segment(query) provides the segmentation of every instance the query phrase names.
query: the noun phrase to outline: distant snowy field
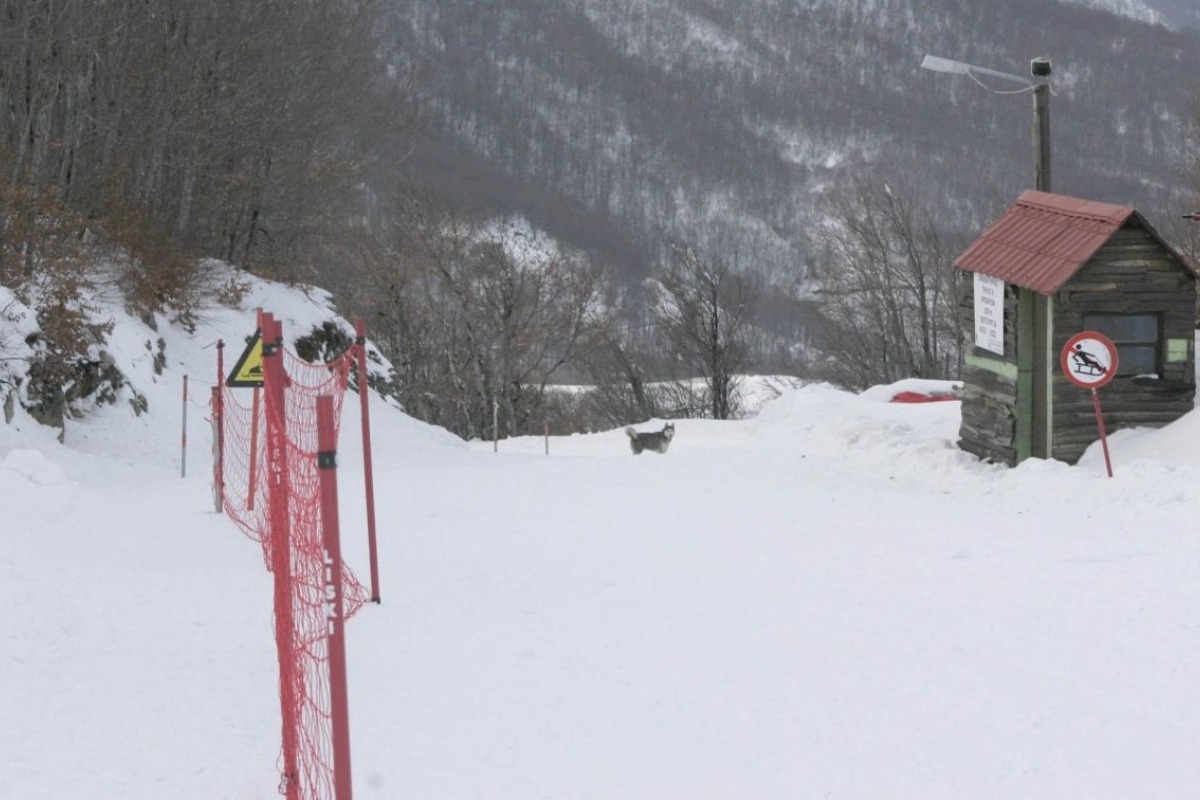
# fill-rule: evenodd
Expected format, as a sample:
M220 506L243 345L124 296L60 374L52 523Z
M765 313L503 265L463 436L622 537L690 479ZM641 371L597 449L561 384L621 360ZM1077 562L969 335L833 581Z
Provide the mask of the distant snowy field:
M1032 459L1015 470L987 465L956 449L959 403L889 404L886 397L909 384L853 395L824 386L786 389L753 419L736 422L681 420L669 454L632 456L622 430L544 440L463 443L372 398L383 605L364 607L348 626L354 784L359 798L690 798L925 800L932 798L1190 798L1200 783L1200 540L1200 418L1194 413L1164 430L1120 432L1110 442L1117 477L1109 480L1096 447L1075 467ZM199 800L276 797L279 717L271 621L271 584L256 546L212 510L204 403L219 337L236 352L259 304L281 317L291 335L328 316L323 300L259 283L240 312L210 308L195 335L119 318L113 353L151 405L139 418L120 405L68 425L64 444L20 414L0 431L0 710L0 798L16 800ZM348 560L363 575L367 565L357 404L347 403L340 451L341 513ZM188 477L180 478L181 382L187 372L197 400L189 407ZM165 339L168 369L156 376L145 361L145 339Z

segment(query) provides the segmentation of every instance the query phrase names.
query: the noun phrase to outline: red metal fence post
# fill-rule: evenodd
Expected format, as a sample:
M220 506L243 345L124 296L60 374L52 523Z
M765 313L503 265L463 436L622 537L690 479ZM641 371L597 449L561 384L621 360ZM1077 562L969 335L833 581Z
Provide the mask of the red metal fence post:
M1114 474L1110 457L1105 426L1102 409L1097 389L1093 388L1091 390L1092 400L1102 447L1108 477L1112 478Z
M252 399L251 422L249 449L249 460L247 468L247 474L248 484L246 498L246 508L251 511L255 509L257 485L259 422L261 407L261 390L256 385L252 390ZM265 349L264 351L264 374L265 372Z
M369 397L366 360L366 330L365 321L360 318L355 322L357 353L358 381L361 410L363 455L370 570L371 601L377 604L381 602L379 586L379 578L373 481L373 472L369 412Z
M212 415L213 496L215 513L222 514L224 490L222 469L223 465L222 458L223 454L222 429L221 386L212 386L210 404Z
M336 466L336 432L332 396L322 395L316 398L318 434L317 460L320 488L320 515L325 567L325 595L329 625L328 636L330 711L332 732L334 797L338 800L351 800L352 788L349 733L346 653L345 649L343 579L340 539Z
M280 673L283 772L281 790L288 800L299 800L298 743L298 686L296 673L295 642L288 486L285 375L282 357L282 326L268 314L263 314L263 344L264 398L267 429L267 483L275 613L275 632Z
M214 501L216 513L222 513L224 506L224 410L223 406L225 377L224 373L224 341L218 338L217 347L217 380L213 390L214 440Z

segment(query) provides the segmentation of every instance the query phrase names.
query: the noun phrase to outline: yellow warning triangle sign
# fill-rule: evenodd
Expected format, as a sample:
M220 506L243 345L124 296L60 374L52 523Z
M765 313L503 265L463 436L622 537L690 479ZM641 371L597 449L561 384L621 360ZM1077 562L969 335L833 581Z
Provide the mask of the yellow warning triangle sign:
M228 377L226 386L233 387L261 387L263 383L263 346L261 334L261 330L256 330L244 351L239 358Z

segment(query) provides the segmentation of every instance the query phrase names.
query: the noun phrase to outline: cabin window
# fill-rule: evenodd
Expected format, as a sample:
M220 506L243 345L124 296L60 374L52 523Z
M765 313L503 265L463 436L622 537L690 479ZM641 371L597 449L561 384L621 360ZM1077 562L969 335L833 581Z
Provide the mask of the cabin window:
M1160 327L1158 314L1088 314L1084 316L1084 328L1102 333L1112 340L1118 351L1118 365L1117 376L1130 376L1148 374L1158 374L1161 361Z

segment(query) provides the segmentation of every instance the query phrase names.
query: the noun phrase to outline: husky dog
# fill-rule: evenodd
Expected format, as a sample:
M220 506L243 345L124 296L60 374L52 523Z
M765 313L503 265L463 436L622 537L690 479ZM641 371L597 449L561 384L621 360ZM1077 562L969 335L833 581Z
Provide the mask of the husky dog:
M648 450L662 454L666 453L675 432L673 423L668 422L661 431L639 433L632 427L626 428L626 432L630 438L632 451L635 455L640 454L644 450Z

